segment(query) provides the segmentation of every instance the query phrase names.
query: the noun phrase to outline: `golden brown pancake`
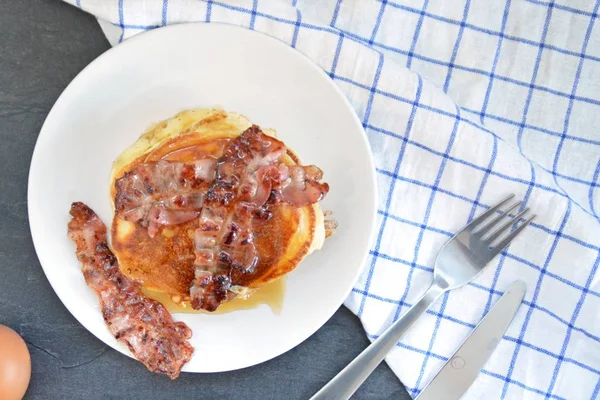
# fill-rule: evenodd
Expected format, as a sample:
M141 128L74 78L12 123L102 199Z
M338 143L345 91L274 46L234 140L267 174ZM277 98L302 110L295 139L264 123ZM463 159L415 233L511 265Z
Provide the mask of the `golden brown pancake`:
M194 277L194 245L193 234L198 225L198 220L193 220L177 225L163 226L152 239L147 229L139 224L126 220L116 212L111 229L113 250L119 261L123 273L132 278L141 281L145 288L167 294L176 302L189 300L190 285ZM138 164L162 160L186 162L209 156L219 158L228 142L239 135L252 125L248 119L238 114L212 109L196 109L182 112L170 119L157 124L145 133L115 160L111 176L111 196L114 210L116 190L115 182ZM254 219L252 225L260 261L254 270L244 273L232 271L232 290L244 295L252 290L281 277L295 268L306 255L321 247L325 236L323 214L318 204L310 204L299 207L280 202L270 208L273 215L269 220ZM282 160L289 166L299 163L298 158L289 150ZM274 131L266 129L265 133L274 136Z

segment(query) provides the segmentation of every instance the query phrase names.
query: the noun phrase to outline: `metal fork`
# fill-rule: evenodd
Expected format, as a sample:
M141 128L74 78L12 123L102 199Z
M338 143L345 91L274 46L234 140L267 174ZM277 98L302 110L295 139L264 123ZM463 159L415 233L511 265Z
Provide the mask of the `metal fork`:
M435 261L433 281L429 288L411 308L366 349L318 392L310 400L339 400L348 399L368 377L405 333L428 308L445 292L459 287L473 280L494 257L507 246L530 222L536 216L533 215L501 239L502 234L519 221L527 212L528 207L517 213L513 218L506 221L494 231L491 230L523 202L518 201L508 207L502 214L491 217L515 195L510 195L476 218L453 237L442 247Z

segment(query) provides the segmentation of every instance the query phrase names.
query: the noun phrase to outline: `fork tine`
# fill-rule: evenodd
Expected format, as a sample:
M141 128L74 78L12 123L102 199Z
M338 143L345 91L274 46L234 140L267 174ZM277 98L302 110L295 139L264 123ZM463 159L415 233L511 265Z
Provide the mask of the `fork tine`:
M475 233L481 237L482 236L493 227L502 219L521 204L522 204L522 201L518 201L512 205L506 210L501 214L497 216L488 223L481 228L476 231Z
M488 237L484 239L486 242L490 244L504 232L508 229L513 225L518 222L522 215L523 216L529 209L530 208L525 208L525 209L518 213L511 219L505 223Z
M509 200L514 197L514 194L511 194L496 204L479 216L472 221L461 230L461 232L471 230L477 225L483 221L495 212L503 205Z
M492 258L496 255L509 245L514 238L537 216L534 214L526 220L523 224L519 226L505 238L499 243L494 247L492 249Z

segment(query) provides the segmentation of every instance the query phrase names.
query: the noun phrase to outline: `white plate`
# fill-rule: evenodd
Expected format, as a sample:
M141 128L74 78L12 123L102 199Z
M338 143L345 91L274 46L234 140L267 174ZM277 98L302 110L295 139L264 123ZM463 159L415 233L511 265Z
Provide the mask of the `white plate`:
M130 353L111 336L102 319L96 296L85 284L72 244L66 235L69 205L74 201L83 201L95 210L105 223L110 223L112 215L109 200L109 174L113 160L151 124L185 109L215 106L242 113L261 126L274 128L283 141L299 154L304 163L317 165L323 169L331 189L323 204L324 209L333 210L340 226L335 235L327 240L323 249L308 257L288 276L282 313L276 316L267 306L220 315L175 314L175 318L188 324L193 331L194 356L183 371L212 372L232 370L257 364L284 353L305 340L329 319L348 295L366 260L375 220L376 190L374 167L365 133L350 104L324 72L302 55L274 38L237 27L215 24L185 24L163 28L139 35L108 51L85 68L64 91L48 115L38 139L31 164L28 193L29 218L34 244L47 278L61 300L78 321L102 341L126 355Z

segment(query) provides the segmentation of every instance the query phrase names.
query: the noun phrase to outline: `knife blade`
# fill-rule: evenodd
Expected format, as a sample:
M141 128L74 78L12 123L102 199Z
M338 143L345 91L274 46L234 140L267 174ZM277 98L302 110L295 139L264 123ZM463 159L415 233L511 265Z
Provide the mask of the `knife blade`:
M515 281L494 305L440 370L421 392L415 400L458 400L467 390L475 380L505 333L514 317L521 303L526 291L526 287L523 281Z

